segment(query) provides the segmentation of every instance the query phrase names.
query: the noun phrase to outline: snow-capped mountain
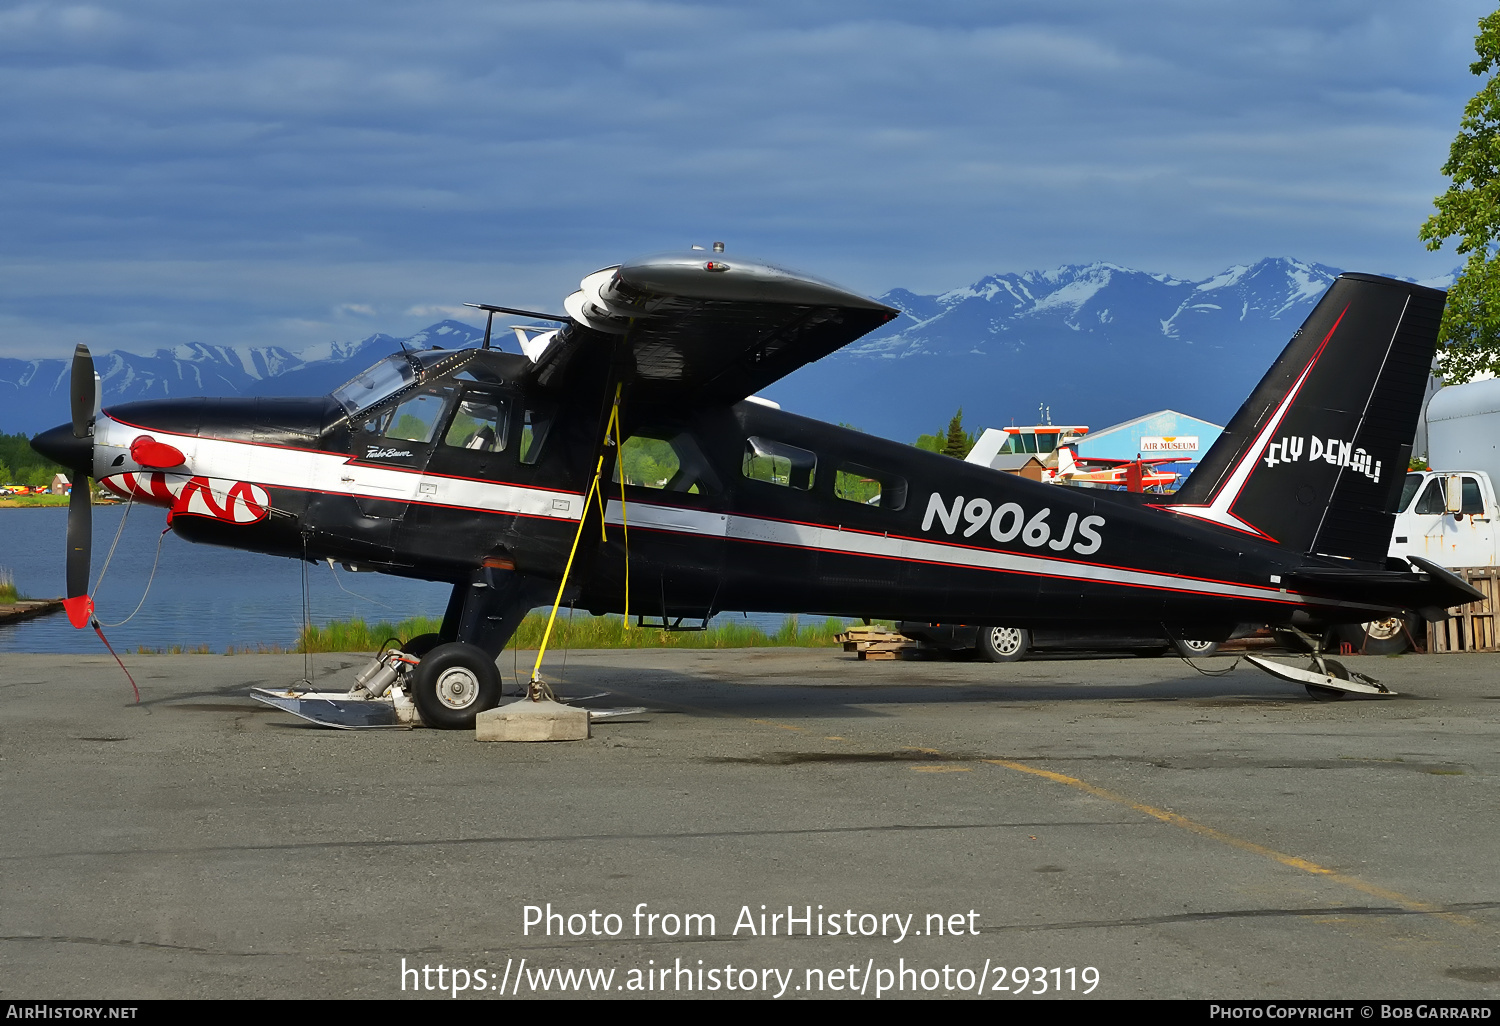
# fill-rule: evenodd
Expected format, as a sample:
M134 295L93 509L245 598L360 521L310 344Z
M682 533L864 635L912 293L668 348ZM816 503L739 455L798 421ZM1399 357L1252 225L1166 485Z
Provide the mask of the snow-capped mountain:
M873 334L768 388L765 395L791 410L905 441L942 429L960 405L968 428L1037 422L1040 406L1048 406L1053 422L1103 427L1166 407L1222 424L1234 413L1340 270L1282 257L1235 267L1197 282L1103 263L1064 266L1050 271L989 275L967 286L936 295L920 295L898 288L879 298L906 314Z
M366 366L406 345L415 349L472 345L482 340L483 330L461 322L443 320L404 340L378 333L356 342L322 344L294 353L277 346L240 349L197 342L141 356L119 351L94 355L106 405L143 399L185 396L317 395L327 393ZM0 432L34 434L67 419L71 359L0 359Z
M858 342L773 384L764 394L791 411L909 442L919 434L940 431L960 405L968 428L1036 422L1039 404L1050 407L1052 421L1101 427L1166 407L1222 424L1232 415L1340 271L1324 265L1279 257L1229 269L1198 282L1102 263L987 276L969 285L931 296L896 288L880 298L905 314ZM95 355L107 404L154 397L194 395L309 395L326 393L369 364L399 348L454 347L479 343L483 330L449 319L402 340L380 333L355 342L322 344L296 353L277 347L240 349L201 343L141 356L120 352ZM69 361L0 359L0 431L34 433L66 420ZM1447 287L1442 279L1423 283Z

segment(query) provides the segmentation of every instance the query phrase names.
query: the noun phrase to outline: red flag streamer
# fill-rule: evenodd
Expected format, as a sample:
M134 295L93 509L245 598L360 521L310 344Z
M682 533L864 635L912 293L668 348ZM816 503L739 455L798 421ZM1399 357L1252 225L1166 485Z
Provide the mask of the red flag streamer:
M93 628L107 649L114 658L131 683L135 696L135 701L138 705L140 701L139 691L136 683L104 635L97 619L94 619L92 623Z

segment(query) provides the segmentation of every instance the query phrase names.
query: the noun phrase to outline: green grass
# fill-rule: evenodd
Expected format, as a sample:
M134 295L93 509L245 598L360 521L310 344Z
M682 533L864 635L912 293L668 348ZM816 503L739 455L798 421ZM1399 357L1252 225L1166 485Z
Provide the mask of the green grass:
M18 508L41 507L68 506L70 502L70 497L65 495L39 494L41 495L8 495L0 496L0 508Z
M20 600L12 573L8 568L0 567L0 604L13 604Z
M798 624L789 616L778 631L770 635L749 624L730 621L705 631L669 632L649 627L625 629L621 617L574 614L570 622L567 612L560 610L549 645L549 649L689 648L706 649L761 647L817 647L833 645L835 636L846 629L843 622L832 618L820 624ZM304 630L295 651L328 652L353 652L374 651L388 638L407 640L421 634L439 632L440 620L420 616L393 624L386 622L370 624L358 618ZM508 647L532 651L539 648L546 623L546 614L532 613L525 617Z

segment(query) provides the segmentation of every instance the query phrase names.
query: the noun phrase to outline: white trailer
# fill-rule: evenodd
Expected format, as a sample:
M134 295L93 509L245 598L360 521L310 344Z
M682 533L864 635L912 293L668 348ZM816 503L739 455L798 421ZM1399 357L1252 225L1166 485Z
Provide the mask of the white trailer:
M1426 409L1427 459L1429 467L1441 471L1473 470L1486 472L1492 480L1500 479L1500 378L1441 388L1431 399Z

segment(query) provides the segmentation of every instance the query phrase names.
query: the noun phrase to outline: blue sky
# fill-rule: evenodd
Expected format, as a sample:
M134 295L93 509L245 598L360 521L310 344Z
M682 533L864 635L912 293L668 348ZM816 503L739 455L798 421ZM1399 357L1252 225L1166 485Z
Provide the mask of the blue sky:
M652 0L428 3L137 0L130 3L24 3L0 8L0 355L67 355L74 343L144 352L189 341L298 346L416 329L477 300L555 310L583 273L638 255L721 239L736 250L807 270L872 295L896 286L935 293L989 274L1100 260L1193 278L1266 256L1288 255L1347 268L1427 277L1455 267L1457 256L1426 253L1415 233L1445 181L1439 173L1464 104L1480 84L1467 70L1477 21L1494 3L1465 0L1260 0L1049 0L1042 2L657 3Z

